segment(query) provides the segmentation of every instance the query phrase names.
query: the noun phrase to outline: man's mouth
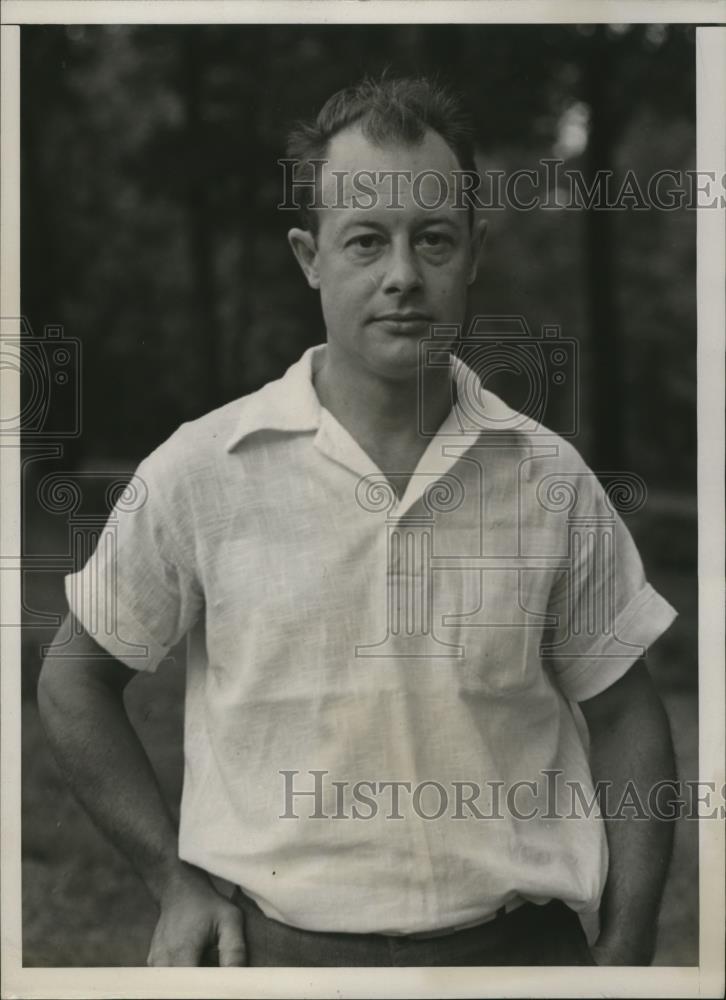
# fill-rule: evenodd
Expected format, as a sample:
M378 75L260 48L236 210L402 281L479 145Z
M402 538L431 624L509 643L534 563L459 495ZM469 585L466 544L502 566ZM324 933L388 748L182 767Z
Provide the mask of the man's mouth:
M375 317L375 321L383 323L403 329L412 328L419 328L430 323L431 319L429 315L416 311L394 311L381 314Z

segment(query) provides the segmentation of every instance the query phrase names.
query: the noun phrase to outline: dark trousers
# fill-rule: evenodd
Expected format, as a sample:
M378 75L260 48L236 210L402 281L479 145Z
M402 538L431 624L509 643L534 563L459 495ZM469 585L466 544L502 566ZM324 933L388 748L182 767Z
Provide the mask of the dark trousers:
M594 965L581 924L576 914L562 902L554 901L542 906L524 904L510 913L470 928L431 938L311 931L298 929L266 917L254 901L237 888L231 900L243 910L249 966L312 966L321 967L344 966L427 966Z

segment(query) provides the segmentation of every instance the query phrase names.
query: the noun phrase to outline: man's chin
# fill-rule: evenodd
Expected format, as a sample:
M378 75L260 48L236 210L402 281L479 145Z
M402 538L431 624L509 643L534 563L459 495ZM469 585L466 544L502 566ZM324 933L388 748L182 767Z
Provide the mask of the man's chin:
M425 355L422 342L428 338L426 333L417 338L410 337L400 338L391 337L372 345L370 350L366 352L368 365L381 376L397 379L404 379L416 376L422 364Z

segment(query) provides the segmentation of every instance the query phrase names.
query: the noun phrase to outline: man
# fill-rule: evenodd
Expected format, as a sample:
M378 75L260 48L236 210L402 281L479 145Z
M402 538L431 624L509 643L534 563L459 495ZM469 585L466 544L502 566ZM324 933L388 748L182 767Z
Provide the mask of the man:
M450 350L463 322L486 226L460 197L462 172L474 170L471 140L454 99L426 80L387 80L335 94L313 124L297 130L289 150L307 171L305 226L290 230L289 242L311 288L320 293L327 343L309 351L279 381L182 427L138 467L146 502L116 513L115 547L104 545L68 586L74 636L42 669L38 699L49 738L78 798L140 873L161 910L147 961L153 965L197 965L216 951L220 965L647 964L653 955L656 918L672 841L667 823L606 817L571 804L559 775L592 801L594 781L608 782L615 801L628 787L642 793L674 772L668 725L640 655L672 621L673 609L646 583L635 546L600 485L570 445L505 407ZM138 670L151 670L187 632L191 638L187 677L184 787L178 836L142 748L123 710L122 690ZM590 951L576 916L600 906L600 934ZM212 886L210 874L237 887L229 900Z

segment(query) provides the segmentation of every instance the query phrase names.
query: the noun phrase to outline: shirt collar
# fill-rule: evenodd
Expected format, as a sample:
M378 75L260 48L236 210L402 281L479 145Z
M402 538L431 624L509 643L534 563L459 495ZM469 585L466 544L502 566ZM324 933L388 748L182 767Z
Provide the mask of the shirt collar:
M308 349L297 362L290 366L281 378L268 383L256 392L242 399L240 413L236 427L226 446L230 452L249 435L261 430L272 430L292 432L301 432L317 430L320 424L322 406L313 386L313 374L326 345L322 344Z
M300 359L288 368L281 378L269 383L240 401L240 414L234 431L225 447L229 453L248 436L260 430L273 430L287 432L303 432L319 430L323 409L313 385L313 375L322 360L326 345L320 344L306 350ZM437 435L471 435L483 431L503 430L508 431L518 430L531 431L537 428L536 422L513 410L495 395L482 387L480 377L458 357L453 357L452 369L456 383L458 399Z

